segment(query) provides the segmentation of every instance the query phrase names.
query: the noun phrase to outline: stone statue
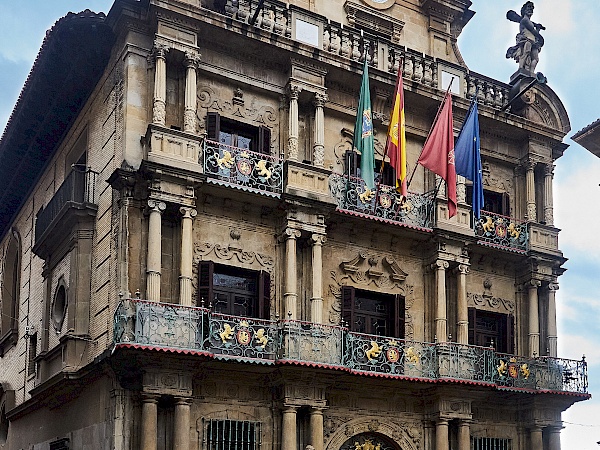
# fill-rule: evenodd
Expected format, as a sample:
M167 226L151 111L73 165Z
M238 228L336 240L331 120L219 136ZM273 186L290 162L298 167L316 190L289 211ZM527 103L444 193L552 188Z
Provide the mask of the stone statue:
M521 9L521 15L512 10L507 12L507 19L516 22L520 23L519 32L516 37L516 45L509 48L506 54L506 58L514 58L519 64L519 72L529 76L534 76L536 66L539 60L539 52L544 44L544 40L539 31L546 28L540 24L535 23L530 19L533 14L534 6L533 2L527 1Z

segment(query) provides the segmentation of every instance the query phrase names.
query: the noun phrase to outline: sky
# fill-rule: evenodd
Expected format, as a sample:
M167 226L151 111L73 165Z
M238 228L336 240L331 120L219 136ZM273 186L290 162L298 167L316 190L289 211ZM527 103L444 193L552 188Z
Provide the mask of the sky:
M570 118L572 130L564 140L570 146L556 164L554 181L555 223L560 230L559 245L568 260L564 267L568 269L559 280L560 288L557 294L558 338L558 356L578 360L584 353L589 365L589 390L597 398L576 404L563 414L564 428L561 434L562 449L593 450L600 448L600 395L596 389L600 386L600 302L596 293L600 274L600 236L597 231L600 220L600 208L595 198L600 192L600 160L569 139L571 135L600 117L600 96L597 91L600 56L597 45L600 40L600 2L596 0L536 0L533 19L547 28L542 32L545 42L537 69L547 77L549 85L563 101ZM108 12L113 0L0 0L0 130L4 129L48 28L69 11L77 12L87 8L97 12ZM505 58L506 49L514 44L519 25L506 20L506 12L511 9L519 12L524 0L473 0L472 8L476 13L459 37L459 48L469 69L506 83L517 68L516 62Z

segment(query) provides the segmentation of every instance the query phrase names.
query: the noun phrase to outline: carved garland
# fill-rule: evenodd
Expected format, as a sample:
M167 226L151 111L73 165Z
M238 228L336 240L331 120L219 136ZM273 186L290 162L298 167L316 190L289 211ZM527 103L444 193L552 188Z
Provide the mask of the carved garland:
M398 444L399 448L406 450L416 450L420 448L423 436L423 432L420 424L416 422L387 420L382 423L379 418L369 416L350 420L346 417L328 417L325 422L325 437L331 436L325 447L326 450L337 450L351 437L363 433L379 433L389 438Z
M193 299L197 296L199 261L215 259L221 261L228 261L235 260L240 263L252 268L267 271L270 276L270 298L275 299L275 287L274 260L272 257L254 252L247 252L240 248L230 246L223 246L206 242L205 244L195 243L194 247L192 287ZM275 302L271 301L271 309L273 310ZM212 254L213 258L208 257Z
M405 283L408 274L401 269L397 261L391 257L385 257L380 261L378 257L369 255L361 252L354 259L340 263L340 270L330 272L333 283L329 285L329 289L335 300L329 315L329 321L333 324L340 324L342 309L342 287L349 285L362 289L366 289L373 286L379 289L384 289L389 293L402 295L405 300L405 339L412 339L414 335L414 327L410 309L414 303L414 287ZM369 268L363 268L366 262Z
M487 295L478 294L472 293L467 293L468 304L472 306L487 306L494 309L503 309L509 313L514 313L515 309L515 302L512 300L495 297Z

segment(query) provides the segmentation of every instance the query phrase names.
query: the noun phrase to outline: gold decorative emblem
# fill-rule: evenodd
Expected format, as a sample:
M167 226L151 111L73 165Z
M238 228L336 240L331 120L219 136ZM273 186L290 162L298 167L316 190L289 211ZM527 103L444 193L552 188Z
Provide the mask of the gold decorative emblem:
M390 196L388 194L384 194L382 193L379 198L379 202L382 207L386 209L390 207L392 205L392 201Z
M271 170L270 170L266 167L267 161L263 160L260 160L256 165L256 170L258 171L258 175L268 181L271 177Z
M219 335L223 343L226 344L228 340L232 339L234 334L234 327L226 323L224 325L224 329L219 332Z
M264 328L259 328L261 329L258 329L255 335L255 337L256 341L260 344L257 348L260 350L264 350L267 344L269 339L265 332Z
M240 158L237 164L237 166L239 171L242 175L249 176L252 171L252 166L250 160L245 158Z
M523 378L528 379L530 375L530 369L529 369L527 364L523 364L522 366L521 364L521 374L525 377Z
M408 348L407 348L405 352L406 360L411 363L416 365L419 361L420 356L418 352L412 346Z
M363 193L359 194L360 201L364 204L369 203L372 199L375 193L370 189L369 188L365 188L365 190Z
M398 362L400 358L400 354L399 350L395 347L390 347L386 352L386 357L389 362L394 363Z
M381 445L380 443L374 444L371 439L367 439L363 444L358 443L360 442L355 442L355 450L379 450L381 449Z
M230 168L232 167L234 163L234 159L230 152L226 150L223 153L223 157L221 158L217 158L217 163L220 168Z
M508 227L507 230L513 239L518 239L520 235L520 231L517 230L514 223L511 222Z
M486 221L483 223L482 228L485 233L490 232L493 230L493 219L491 216L487 216L485 217Z
M370 361L376 360L382 352L383 350L381 346L375 341L371 341L371 348L365 351L365 355L368 359Z
M505 361L504 360L500 360L500 363L498 367L497 366L497 371L500 377L504 377L506 375L508 368L508 367Z
M237 341L242 345L248 345L251 341L251 332L247 329L239 329L237 335Z

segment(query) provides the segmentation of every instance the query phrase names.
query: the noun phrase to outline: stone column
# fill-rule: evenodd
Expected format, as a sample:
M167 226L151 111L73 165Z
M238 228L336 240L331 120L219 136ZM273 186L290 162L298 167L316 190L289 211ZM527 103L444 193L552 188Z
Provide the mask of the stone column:
M537 426L536 426L530 429L530 449L533 450L544 450L543 447L543 441L542 428Z
M529 356L539 356L540 353L539 348L539 340L540 336L539 329L539 315L538 294L537 290L541 283L537 280L531 280L527 285L528 291L529 313Z
M526 187L527 209L527 219L530 221L536 221L537 217L535 195L535 179L534 170L536 166L536 161L528 160L525 165L526 171Z
M176 399L174 414L174 433L173 446L174 450L189 450L190 446L190 411L191 399L183 398Z
M314 234L311 236L312 248L312 287L311 310L311 321L315 323L323 323L323 315L322 276L323 265L322 256L322 245L326 240L326 236L318 234Z
M166 55L170 48L155 42L154 46L155 66L154 88L153 107L153 116L152 123L165 126L166 122L166 84L167 80Z
M185 55L186 78L185 85L184 110L184 122L183 131L190 133L196 133L196 117L197 75L196 70L198 66L199 58L197 54L188 52Z
M146 300L160 302L161 266L161 241L162 237L161 218L163 212L166 208L166 204L161 201L151 199L147 201L150 210L148 231L147 258L147 267Z
M460 420L458 424L458 450L470 450L470 425L469 421L465 420Z
M296 239L300 237L301 231L290 228L288 228L284 231L286 246L285 250L286 254L285 283L284 296L284 306L285 304L284 318L296 319L297 309L297 266L296 243Z
M467 264L460 264L457 269L457 288L458 292L457 313L457 343L462 344L468 344L468 310L467 295L466 278L469 268Z
M560 435L561 431L561 427L549 427L548 429L549 433L548 450L561 450Z
M445 419L439 419L436 423L436 446L435 450L449 450L448 428L449 422Z
M142 398L142 417L140 443L141 450L157 450L157 409L158 397L151 395L144 395Z
M554 164L547 164L544 168L544 220L547 225L553 225L553 178Z
M446 269L449 267L449 263L442 260L438 260L432 265L432 269L435 270L435 287L436 285L435 293L436 309L435 307L436 314L435 318L436 328L436 337L439 342L446 342L448 334L447 331L447 314L446 297L445 274Z
M296 418L297 408L293 407L286 407L283 409L282 416L283 414L282 423L281 450L297 450L296 445L297 434L296 425Z
M324 161L324 151L325 131L324 110L324 106L327 100L327 95L324 93L315 93L314 101L315 111L315 128L313 152L313 162L315 166L323 167Z
M180 291L179 304L186 306L192 306L192 282L193 242L192 234L193 220L197 213L196 209L191 207L181 207L179 210L182 215L181 224L182 229L181 240L181 248L180 281Z
M548 312L547 322L548 330L547 328L548 348L549 352L548 356L553 357L557 357L557 334L556 311L556 300L555 296L557 291L559 287L557 283L550 283L548 286Z
M310 443L314 448L316 450L323 450L324 436L324 431L323 410L320 408L316 408L312 407L310 413L310 437L311 441Z
M460 203L467 203L466 194L466 178L460 175L457 175L456 179L457 183L456 191L457 197L457 202Z
M301 88L297 86L290 85L289 88L290 103L289 108L289 124L288 147L288 159L295 161L298 161L298 139L299 135L298 112L298 98Z

